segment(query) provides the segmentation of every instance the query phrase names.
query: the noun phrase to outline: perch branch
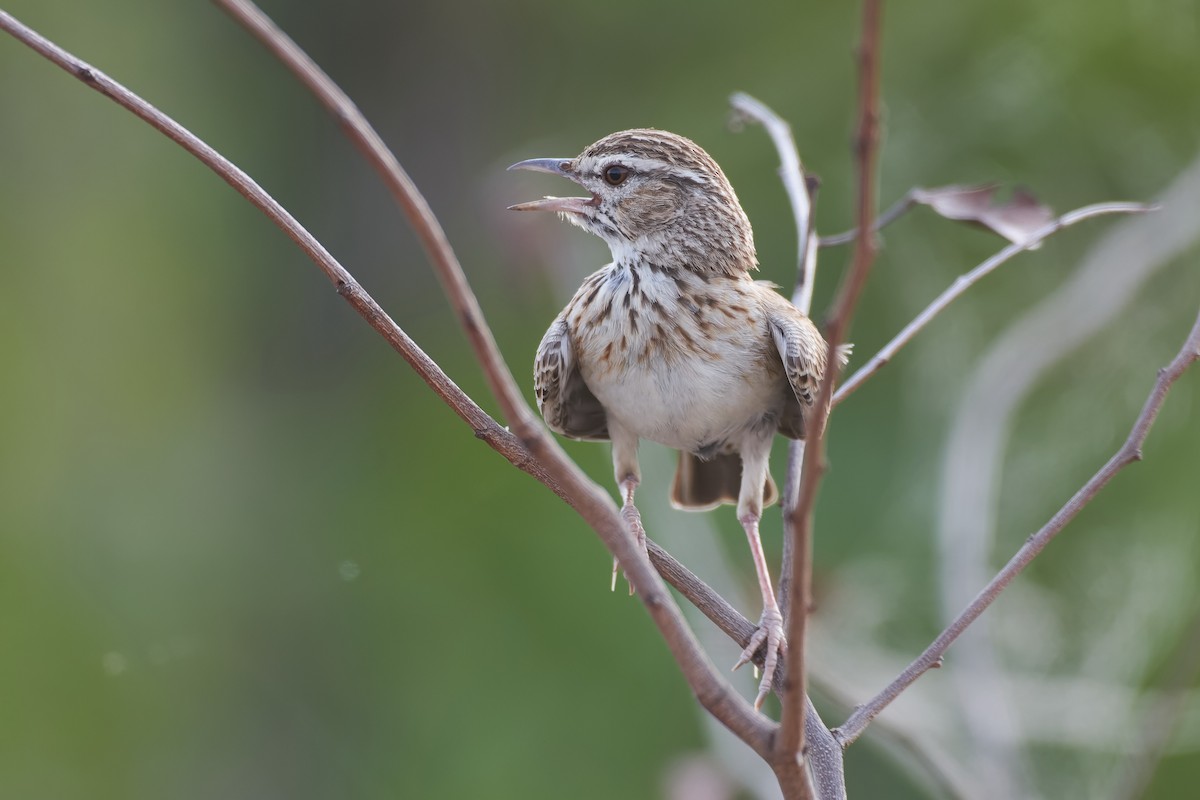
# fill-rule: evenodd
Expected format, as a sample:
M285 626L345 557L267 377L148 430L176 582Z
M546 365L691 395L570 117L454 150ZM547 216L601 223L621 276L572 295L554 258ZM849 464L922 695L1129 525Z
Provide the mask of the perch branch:
M1017 255L1035 247L1047 238L1065 228L1094 217L1112 214L1137 214L1154 210L1154 206L1137 203L1113 202L1090 205L1068 212L1034 232L1028 239L1007 246L968 272L960 276L862 367L843 383L834 394L833 405L838 405L889 362L897 353L950 304L980 280Z
M702 705L759 753L771 728L733 690L706 658L665 587L617 514L611 498L576 466L546 433L523 398L499 350L461 266L434 214L399 162L354 103L299 46L249 0L215 0L219 5L274 54L338 121L346 135L365 156L384 181L419 236L505 416L534 457L567 491L569 504L583 517L620 561Z
M662 582L625 527L611 498L579 471L536 427L530 438L544 447L533 447L527 439L512 436L487 416L421 351L319 243L297 221L246 174L189 131L128 89L33 31L5 12L0 11L0 28L36 52L142 119L200 160L268 216L320 267L354 308L402 354L418 373L476 432L516 466L532 474L557 493L583 517L624 564L641 598L701 704L760 755L766 756L774 726L758 714L723 679L702 652ZM542 457L538 450L549 450L549 457Z
M810 596L813 510L823 469L825 428L838 369L838 348L845 340L858 301L875 257L876 244L873 236L864 236L857 241L850 270L844 277L825 333L828 345L825 369L815 404L806 423L808 438L805 449L797 502L788 515L790 524L796 532L789 599L790 614L787 621L789 652L786 683L787 694L783 707L777 751L803 762L805 746L805 680L804 649ZM879 109L882 0L865 0L863 8L862 32L858 51L859 63L858 121L855 142L855 159L857 163L856 218L860 230L871 230L874 221L876 172L879 144Z
M719 594L687 569L656 543L648 540L647 544L651 560L661 575L725 634L744 649L757 627L742 615ZM806 697L805 731L808 762L812 769L817 799L822 800L840 800L846 796L842 749ZM774 677L774 690L782 697L785 667L778 668ZM761 649L754 661L761 667L763 659Z
M1020 549L965 609L901 675L871 700L856 709L843 725L832 731L844 748L856 740L874 717L926 671L940 665L946 650L995 600L999 595L1099 492L1125 467L1142 458L1142 447L1170 388L1193 362L1200 360L1200 315L1183 345L1167 366L1159 370L1156 381L1123 445L1070 499L1041 529L1027 539Z

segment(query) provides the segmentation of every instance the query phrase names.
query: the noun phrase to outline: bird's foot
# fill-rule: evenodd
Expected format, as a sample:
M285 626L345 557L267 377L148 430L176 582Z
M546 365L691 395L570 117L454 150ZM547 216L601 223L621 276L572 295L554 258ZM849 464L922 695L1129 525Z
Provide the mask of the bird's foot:
M760 709L772 688L773 679L780 655L787 655L787 643L784 637L783 620L779 608L773 604L765 608L757 628L733 669L737 669L746 664L751 663L760 647L765 647L763 668L758 693L754 703L755 709Z
M641 521L640 513L631 502L627 502L622 508L621 512L624 520L644 553L648 554L646 533ZM615 591L618 571L620 567L618 559L614 557L611 584L611 590ZM629 586L629 594L634 595L634 589L626 573L626 579Z

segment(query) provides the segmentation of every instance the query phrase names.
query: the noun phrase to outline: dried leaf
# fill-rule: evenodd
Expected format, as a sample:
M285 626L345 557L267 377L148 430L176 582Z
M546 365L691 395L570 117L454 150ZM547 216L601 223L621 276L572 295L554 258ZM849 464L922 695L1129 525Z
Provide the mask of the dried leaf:
M1033 194L1022 188L1015 189L1007 202L994 204L997 185L969 186L952 185L930 189L919 188L912 190L910 196L914 202L926 205L939 214L949 219L974 223L986 228L1015 243L1023 242L1038 230L1053 221L1054 215L1050 208L1039 203Z

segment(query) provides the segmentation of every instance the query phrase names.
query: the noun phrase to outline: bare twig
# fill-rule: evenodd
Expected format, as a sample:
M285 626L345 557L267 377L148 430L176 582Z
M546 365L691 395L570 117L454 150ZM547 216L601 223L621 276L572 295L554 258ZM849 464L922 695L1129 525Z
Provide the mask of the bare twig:
M1180 350L1167 367L1160 369L1156 381L1124 444L1071 498L1039 531L1033 534L1001 570L976 597L918 658L909 665L898 678L867 703L857 708L847 721L833 732L844 747L852 743L881 711L905 689L931 668L939 665L946 650L995 600L999 595L1070 521L1125 467L1142 458L1142 447L1171 386L1191 364L1200 359L1200 315Z
M797 232L797 276L792 301L805 315L810 313L815 274L815 257L809 258L813 236L812 201L795 141L788 123L762 102L743 92L737 92L730 99L736 119L757 122L763 126L772 140L781 162L780 175L792 209Z
M428 204L397 159L352 101L306 53L255 5L247 0L213 0L217 5L229 14L283 63L335 118L345 133L382 178L417 234L454 309L481 366L493 395L499 403L504 417L522 439L540 425L530 409L503 358L443 229Z
M960 276L862 367L840 385L833 398L833 406L838 405L884 366L910 341L939 314L955 300L980 280L1017 255L1033 248L1058 231L1093 217L1111 214L1137 214L1154 210L1155 206L1137 203L1114 202L1090 205L1066 213L1037 231L1024 241L1009 245L968 272Z
M936 589L944 625L954 619L1003 564L992 564L996 547L995 524L1003 453L1016 414L1042 379L1050 375L1076 350L1135 300L1141 286L1200 236L1192 222L1200 206L1200 163L1198 159L1153 201L1164 211L1115 222L1089 249L1079 268L1072 271L1055 291L1019 317L986 348L963 389L943 449L935 542L937 557ZM978 744L967 768L997 796L1028 796L1028 758L1019 746L1026 717L1017 713L1009 693L1012 675L1006 677L994 644L997 618L984 614L955 645L955 659L970 668L953 670L945 677L965 735Z
M802 760L804 749L805 707L800 698L805 689L804 652L811 578L812 519L817 491L823 471L825 427L839 364L838 349L850 326L856 305L875 257L875 237L861 237L856 244L852 265L843 280L825 333L829 346L824 377L807 428L808 432L797 503L788 516L796 533L792 582L789 603L792 612L787 622L789 649L786 686L788 695L783 707L777 750ZM857 168L856 217L860 230L872 229L875 212L875 188L879 133L879 103L882 0L865 0L861 38L859 46L859 75L858 124L855 143Z
M575 465L545 432L519 391L493 337L459 263L435 216L396 158L347 95L285 34L249 0L214 0L264 44L337 119L346 135L366 156L392 192L421 239L505 415L523 443L568 489L569 503L595 530L620 561L674 654L698 699L713 715L756 750L771 727L750 710L708 661L659 578L619 517L610 497Z
M348 96L289 38L252 3L242 0L215 1L274 53L338 120L347 136L367 156L409 218L425 246L496 397L518 436L540 462L567 488L568 502L595 530L621 562L701 702L713 715L753 747L770 729L751 711L708 661L656 573L619 518L610 497L578 468L546 433L523 398L502 357L460 265L432 211L397 160Z
M877 232L898 219L917 204L914 194L914 190L910 190L885 211L878 215L873 226L872 230ZM857 239L859 228L855 227L843 233L818 237L818 247L823 248L848 244L853 242Z
M763 757L767 756L774 728L728 685L702 652L663 583L624 525L611 498L568 460L536 423L524 436L513 437L488 418L385 314L361 287L305 229L246 174L190 132L137 95L0 10L0 27L19 41L156 128L198 158L266 214L312 258L364 318L390 342L449 405L501 454L551 488L589 523L611 551L618 556L696 696L705 708ZM449 245L432 230L421 230L422 239L448 251ZM463 319L468 328L477 321L486 340L491 340L482 319ZM450 252L442 253L443 264L458 268ZM419 229L431 220L418 213L414 222ZM501 448L491 441L504 442Z

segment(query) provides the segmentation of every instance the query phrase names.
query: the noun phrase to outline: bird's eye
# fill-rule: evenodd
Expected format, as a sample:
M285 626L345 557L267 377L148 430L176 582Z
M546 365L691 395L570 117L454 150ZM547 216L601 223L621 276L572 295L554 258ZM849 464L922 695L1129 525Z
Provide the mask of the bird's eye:
M614 164L606 168L603 174L605 181L612 186L616 186L624 182L630 173L629 169L623 166Z

